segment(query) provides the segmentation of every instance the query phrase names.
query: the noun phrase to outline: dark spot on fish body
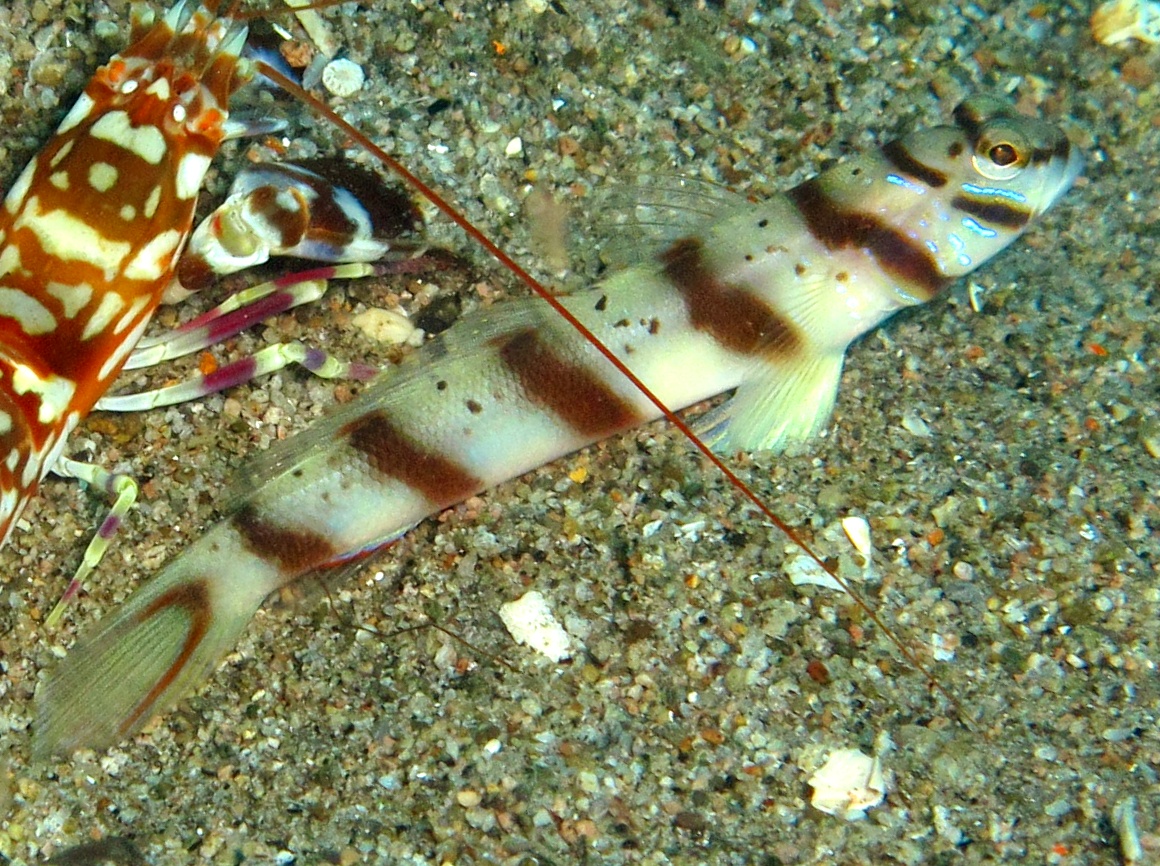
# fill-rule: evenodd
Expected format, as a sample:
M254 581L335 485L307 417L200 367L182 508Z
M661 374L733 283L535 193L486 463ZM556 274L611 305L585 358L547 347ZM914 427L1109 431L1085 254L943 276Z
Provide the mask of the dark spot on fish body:
M607 307L608 299L607 295L602 295L597 301L594 307L595 311L603 312Z
M963 142L959 141L954 141L949 146L947 150L947 156L952 159L956 159L962 154L964 147Z
M444 380L440 380L436 382L436 389L439 391L445 391L448 387L448 383Z
M968 100L956 107L952 116L957 126L967 135L970 140L975 141L979 138L981 127L985 119L979 112L976 104Z
M476 415L481 414L483 410L482 404L474 400L470 399L465 402L465 406L471 414Z
M659 256L665 275L679 292L685 304L690 323L694 328L709 335L725 348L743 355L769 355L781 358L791 356L799 350L802 341L793 324L749 290L720 281L705 262L703 244L698 238L679 239Z

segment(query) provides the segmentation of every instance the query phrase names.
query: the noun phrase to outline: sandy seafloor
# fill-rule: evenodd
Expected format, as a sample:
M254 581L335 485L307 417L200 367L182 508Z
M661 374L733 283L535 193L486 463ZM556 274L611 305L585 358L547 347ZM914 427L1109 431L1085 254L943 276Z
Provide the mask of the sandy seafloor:
M1160 862L1158 545L1157 240L1160 236L1160 48L1096 45L1088 31L1089 3L655 3L379 2L332 15L340 45L370 73L367 88L341 110L439 188L523 261L552 276L528 245L529 178L563 202L578 272L590 265L599 189L649 173L688 174L756 195L781 190L842 155L946 118L970 91L1011 92L1024 110L1058 120L1090 159L1083 181L1023 241L976 274L978 312L962 282L936 303L891 322L852 347L833 424L811 448L779 458L758 455L739 464L744 477L827 556L850 557L839 518L866 516L878 547L865 593L962 705L969 727L858 611L831 591L788 584L785 538L763 524L666 424L653 425L534 472L424 524L325 593L313 583L266 606L228 661L198 694L112 752L34 763L29 754L33 688L76 635L200 534L238 463L358 389L289 372L189 406L121 416L95 413L76 435L75 450L142 480L142 501L84 596L57 631L42 626L104 508L94 493L50 477L0 557L0 853L6 863L36 863L82 843L125 836L148 864L331 863L1113 864L1124 862L1115 808L1132 801L1146 862ZM48 134L98 63L127 40L128 4L10 0L0 12L0 173L7 185ZM439 222L434 236L466 259L457 271L336 287L325 300L223 346L220 360L280 339L299 339L365 360L385 353L350 323L355 312L457 294L466 309L523 290ZM886 802L852 824L811 808L807 780L829 752L846 746L879 753L890 785ZM510 640L497 607L533 588L543 593L574 636L573 660L556 666ZM292 154L342 143L309 117L293 132ZM241 154L232 147L209 182L216 195ZM165 383L191 367L177 363L131 381ZM933 634L955 651L949 661L931 659ZM434 620L471 645L431 628L390 634ZM301 108L282 101L276 111L301 120Z

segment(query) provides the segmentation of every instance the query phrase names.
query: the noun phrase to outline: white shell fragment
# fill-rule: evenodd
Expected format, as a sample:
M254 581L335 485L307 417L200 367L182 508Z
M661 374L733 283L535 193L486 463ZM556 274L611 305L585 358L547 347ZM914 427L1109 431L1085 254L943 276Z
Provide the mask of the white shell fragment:
M323 55L329 58L334 56L338 49L337 41L325 19L314 9L302 9L294 13L311 40ZM309 5L310 0L286 0L286 5L295 8Z
M517 600L501 605L499 613L501 620L517 643L526 645L555 662L559 662L571 656L569 636L553 615L543 595L536 591L530 591Z
M859 749L847 748L833 752L824 765L809 778L808 783L813 789L811 804L820 811L851 821L864 819L867 810L881 804L885 798L886 786L879 759L865 755Z
M1093 36L1097 42L1106 45L1113 45L1132 39L1151 44L1160 43L1160 3L1153 0L1112 0L1099 6L1093 14L1090 23Z
M1130 796L1116 803L1112 811L1112 820L1118 832L1120 839L1121 855L1124 866L1140 866L1145 863L1145 852L1140 840L1139 832L1136 822L1136 814L1137 802L1135 796Z
M377 308L370 308L352 317L351 323L369 338L384 345L401 345L405 343L412 345L422 344L423 332L419 329L401 312Z
M929 438L932 434L929 425L918 415L912 411L907 410L903 415L901 423L904 429L912 435L922 438Z
M844 531L854 548L864 557L869 559L873 552L870 525L865 518L855 516L843 518L841 522Z
M844 587L810 557L804 554L796 557L784 566L785 571L792 585L796 586L805 585L813 585L845 593Z
M341 58L329 62L323 69L321 78L324 86L330 93L337 97L343 98L351 96L361 90L365 82L365 74L359 65L348 59Z

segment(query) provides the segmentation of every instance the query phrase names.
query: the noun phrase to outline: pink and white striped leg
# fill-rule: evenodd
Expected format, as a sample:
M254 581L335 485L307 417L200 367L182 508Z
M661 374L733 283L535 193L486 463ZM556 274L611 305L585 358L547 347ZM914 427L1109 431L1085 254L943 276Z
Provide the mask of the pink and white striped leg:
M86 548L81 563L60 599L45 621L46 626L51 627L59 621L66 607L78 593L84 582L100 562L128 512L136 502L139 487L135 480L127 474L109 471L98 465L75 460L61 456L51 470L58 476L78 479L93 488L103 490L114 498L114 503Z

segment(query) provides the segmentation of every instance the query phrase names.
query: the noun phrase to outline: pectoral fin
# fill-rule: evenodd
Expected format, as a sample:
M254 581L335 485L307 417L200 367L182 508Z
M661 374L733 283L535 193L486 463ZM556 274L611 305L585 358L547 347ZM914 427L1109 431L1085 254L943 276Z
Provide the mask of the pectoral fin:
M695 426L700 436L720 454L731 454L741 451L781 451L792 443L808 439L818 434L829 419L835 402L844 354L815 355L796 360L764 365L742 384L726 403L702 417Z

